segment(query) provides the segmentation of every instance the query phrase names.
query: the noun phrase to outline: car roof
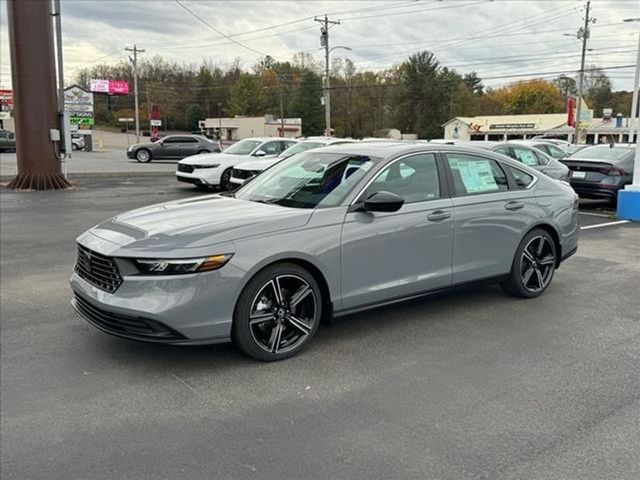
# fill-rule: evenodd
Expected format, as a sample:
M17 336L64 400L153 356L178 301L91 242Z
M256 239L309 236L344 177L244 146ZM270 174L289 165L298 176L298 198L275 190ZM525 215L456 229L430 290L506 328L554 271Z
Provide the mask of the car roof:
M298 140L292 138L276 137L249 137L242 139L238 140L238 142L246 140L257 141L262 142L278 140L283 140L288 141L297 142Z

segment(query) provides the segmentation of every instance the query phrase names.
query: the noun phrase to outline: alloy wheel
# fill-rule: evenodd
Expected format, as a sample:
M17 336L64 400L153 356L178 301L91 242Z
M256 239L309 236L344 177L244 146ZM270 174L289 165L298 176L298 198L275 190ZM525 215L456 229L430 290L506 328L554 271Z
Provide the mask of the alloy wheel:
M554 247L549 239L545 236L540 235L534 237L528 242L523 251L521 259L521 278L523 286L528 290L532 292L538 292L545 289L551 280L555 267L556 261Z
M264 284L257 293L252 302L249 315L249 329L254 342L264 351L274 354L283 354L294 349L304 342L312 331L318 308L316 295L309 283L297 275L285 274L276 276Z

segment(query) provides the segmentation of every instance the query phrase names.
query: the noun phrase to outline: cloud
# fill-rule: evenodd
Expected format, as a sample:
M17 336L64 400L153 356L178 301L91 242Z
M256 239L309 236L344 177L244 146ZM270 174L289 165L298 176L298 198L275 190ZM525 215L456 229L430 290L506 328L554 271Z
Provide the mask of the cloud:
M65 68L71 77L78 68L98 62L112 62L126 60L125 47L135 44L146 50L145 57L158 55L168 60L193 64L209 59L222 63L241 58L243 66L249 69L261 56L255 50L285 61L300 51L310 52L320 61L323 57L319 42L319 24L313 21L313 16L326 14L343 22L330 29L331 45L351 46L353 51L336 50L332 56L352 58L358 68L383 69L400 62L412 53L424 49L432 50L440 62L462 73L474 70L482 77L504 77L484 81L489 85L498 85L518 79L514 75L536 72L552 72L579 68L580 42L562 34L576 32L581 22L583 3L576 0L558 1L498 0L461 0L293 1L232 1L182 0L185 5L204 20L249 48L244 48L215 32L185 10L175 0L62 0ZM593 0L591 10L597 21L592 29L587 62L607 67L635 63L638 24L620 23L623 18L637 15L637 0ZM0 0L0 83L8 84L10 71L5 0ZM615 88L631 88L633 69L609 70Z

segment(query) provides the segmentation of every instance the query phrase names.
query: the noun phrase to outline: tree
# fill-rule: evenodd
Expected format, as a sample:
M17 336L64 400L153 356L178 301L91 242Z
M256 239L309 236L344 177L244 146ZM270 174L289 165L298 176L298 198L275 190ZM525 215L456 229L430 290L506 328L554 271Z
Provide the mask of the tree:
M463 80L466 85L473 94L480 95L484 94L484 86L480 78L475 71L473 71L464 75Z
M612 84L607 74L602 70L592 65L585 70L584 83L584 96L586 100L594 110L594 116L598 116L602 115L602 109L611 107L612 95Z
M229 100L229 111L231 115L260 115L264 114L264 92L257 78L249 74L243 73L231 89Z
M555 85L542 79L531 80L518 82L502 88L492 91L487 94L492 96L496 101L502 105L503 113L510 114L556 113L564 111L565 103L561 93Z
M565 75L560 75L554 79L552 83L559 89L566 103L569 97L575 97L577 94L577 85L575 79Z
M187 108L186 115L186 126L188 130L193 131L199 129L199 121L206 119L204 110L200 104L192 104Z
M303 134L307 136L314 135L322 135L325 127L324 122L324 110L320 102L322 91L322 83L320 77L311 71L308 71L303 74L293 105L293 114L301 118Z

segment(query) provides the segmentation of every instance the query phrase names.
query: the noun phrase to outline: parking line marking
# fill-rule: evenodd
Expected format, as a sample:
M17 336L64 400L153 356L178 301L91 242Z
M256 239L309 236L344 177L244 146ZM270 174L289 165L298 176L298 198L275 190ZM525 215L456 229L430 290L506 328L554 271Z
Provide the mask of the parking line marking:
M599 217L607 218L611 218L611 215L607 214L596 213L579 211L579 214L584 215L594 216Z
M606 223L587 226L581 227L581 230L585 230L597 228L610 226L628 223L630 222L627 220L619 220L621 221L608 222Z

